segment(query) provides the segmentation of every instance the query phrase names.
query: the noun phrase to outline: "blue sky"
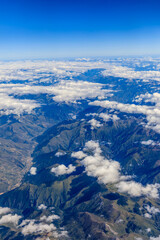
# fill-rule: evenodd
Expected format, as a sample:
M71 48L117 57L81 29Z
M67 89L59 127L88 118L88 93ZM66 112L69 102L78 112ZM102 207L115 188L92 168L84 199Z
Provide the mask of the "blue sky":
M160 54L160 1L150 0L129 0L127 1L121 0L45 0L0 0L0 59L25 58L40 58L90 56L106 56L129 55L147 55Z

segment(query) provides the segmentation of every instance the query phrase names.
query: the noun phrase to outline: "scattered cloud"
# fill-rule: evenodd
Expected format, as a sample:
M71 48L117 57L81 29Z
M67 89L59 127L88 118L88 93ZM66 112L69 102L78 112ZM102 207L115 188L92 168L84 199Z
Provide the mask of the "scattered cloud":
M122 78L126 78L131 80L132 79L139 79L143 81L148 82L152 80L156 81L160 81L160 71L153 71L155 70L149 71L136 71L132 68L130 68L126 66L122 66L117 64L117 65L110 64L110 67L109 67L101 73L105 76L112 76Z
M121 181L116 185L117 187L119 192L127 193L131 195L132 196L139 197L144 195L152 198L158 198L159 194L158 195L158 190L160 187L160 185L158 184L148 184L145 186L142 185L142 184L132 181Z
M7 207L0 207L0 215L1 215L11 212L11 209Z
M150 240L160 240L160 235L157 237L150 237Z
M43 216L40 218L40 222L39 220L31 219L29 219L23 220L21 224L18 226L24 236L31 235L37 235L46 236L47 233L49 233L51 237L52 236L59 239L61 237L67 237L68 235L67 230L66 232L64 228L61 228L57 229L55 225L52 223L51 222L59 219L59 216L57 215L53 215L49 216ZM42 238L44 237L40 238L38 239L44 239Z
M44 216L46 215L43 216L40 218L40 221L49 222L54 222L52 221L57 220L61 218L57 215Z
M66 152L62 152L58 151L55 155L57 157L63 156L66 155Z
M40 233L49 233L53 231L56 231L56 228L54 224L49 224L39 223L35 223L32 221L30 222L28 223L30 224L25 225L22 229L22 231L21 231L24 236L28 235L32 234L30 235L37 233L35 234Z
M33 109L40 107L40 106L36 101L32 100L24 99L25 100L15 98L4 93L0 93L0 114L5 115L14 114L19 115L23 113L27 113L29 114L31 113Z
M96 100L98 101L90 102L89 105L91 105L100 106L104 108L109 108L118 110L122 112L133 114L142 114L146 116L147 123L146 126L147 127L151 128L157 132L160 133L160 108L152 106L142 105L129 104L125 104L114 101L110 101L106 100L104 101L100 101Z
M143 141L140 143L147 146L151 145L152 146L160 146L160 143L158 142L156 142L150 139L151 140Z
M48 207L43 204L39 205L38 208L39 210L43 210L48 209L46 208Z
M36 175L37 172L37 168L35 167L31 167L30 172L31 175Z
M71 164L67 167L64 165L62 164L57 167L53 167L51 170L52 173L55 173L56 176L67 174L69 174L75 171L76 169L76 167Z
M142 95L138 96L135 98L135 102L141 102L143 101L147 103L153 103L157 106L159 107L160 105L160 93L154 92L156 93L150 94L151 93L141 94Z
M158 213L160 213L160 210L157 208L153 206L152 207L148 205L146 205L145 208L148 212L149 213L154 215Z
M82 159L86 157L88 155L86 154L82 151L77 151L79 152L73 152L71 155L71 157L79 159Z
M16 214L12 215L13 214L6 214L8 215L3 215L0 219L0 225L11 223L16 226L16 224L17 226L19 221L22 217Z
M83 164L85 168L85 170L88 176L96 177L99 183L107 184L110 183L115 183L117 188L119 192L127 193L132 196L139 197L143 195L146 196L153 198L158 198L158 189L160 188L160 184L148 184L144 186L140 183L130 180L132 176L125 176L120 173L121 169L120 164L116 161L110 160L112 159L107 159L103 156L102 155L102 151L100 147L99 143L91 140L91 141L86 142L84 149L81 151L73 153L72 154L71 156L81 160L81 164Z
M100 127L104 125L102 124L98 121L96 119L92 119L87 122L90 124L91 124L91 129L99 128Z
M94 141L88 141L85 145L84 149L83 150L83 154L81 151L76 153L73 153L72 156L77 158L80 159L83 157L83 159L81 162L85 167L85 168L87 175L95 177L98 179L98 182L106 184L109 183L115 183L119 181L120 177L120 165L118 162L104 158L101 154L102 152L100 148L99 143ZM88 154L91 152L93 154Z
M100 113L99 116L101 118L106 122L110 120L115 121L119 120L119 117L115 114L114 114Z

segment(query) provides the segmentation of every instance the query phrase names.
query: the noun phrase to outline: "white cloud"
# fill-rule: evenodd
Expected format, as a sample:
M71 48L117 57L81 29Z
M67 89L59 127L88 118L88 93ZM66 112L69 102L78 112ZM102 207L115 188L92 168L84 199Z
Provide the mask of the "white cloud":
M78 159L82 157L83 155L83 159L81 162L85 167L85 169L87 173L87 175L92 176L97 178L100 183L104 183L105 184L110 183L114 183L120 180L120 165L119 163L115 161L109 160L105 158L101 155L102 151L101 150L98 142L90 141L85 144L85 148L83 149L84 153L79 152L72 154L72 157L78 157ZM89 154L90 150L92 153L92 155Z
M63 165L60 165L57 167L51 169L52 174L53 173L55 173L56 176L67 174L69 174L75 171L76 169L76 167L71 164L67 167L66 166L62 164Z
M44 237L49 233L51 237L52 236L59 239L59 238L63 237L67 237L68 235L67 231L62 227L58 229L56 227L53 223L51 223L52 221L60 219L58 215L51 215L49 216L42 216L40 219L40 221L33 219L29 219L23 220L21 224L18 226L24 236L31 235L39 235L39 234L43 237L41 238L36 238L37 240L44 239ZM50 238L45 238L46 240Z
M63 156L66 155L66 152L62 152L58 151L55 155L57 157Z
M115 183L117 188L119 192L129 193L132 197L133 196L139 197L143 195L146 196L153 198L158 198L158 189L160 188L160 184L148 184L144 186L140 183L130 180L132 176L127 176L121 175L120 170L121 172L121 168L119 163L110 159L106 159L105 157L101 155L102 153L99 143L91 140L91 141L86 142L85 146L83 150L72 154L71 156L81 160L81 164L85 165L85 170L88 176L96 177L99 183L107 184L110 183Z
M35 219L26 219L24 220L23 220L19 226L20 227L22 227L30 223L30 222L35 223Z
M114 101L110 101L106 100L104 101L95 101L88 104L90 105L101 106L101 107L110 109L109 108L118 110L122 112L133 114L141 114L145 115L148 123L147 123L146 127L152 128L154 130L159 133L160 133L160 108L158 107L144 105L126 104L121 103Z
M38 208L39 210L43 210L48 209L46 208L48 207L43 204L39 205Z
M141 94L141 95L136 97L135 101L137 102L141 102L143 100L145 102L155 103L157 105L155 106L160 106L160 93L154 92L156 93L150 94L151 93Z
M24 226L22 229L22 231L21 231L24 236L32 234L43 233L49 233L56 230L56 226L55 228L54 224L49 224L37 223L37 224L32 221L30 222L29 223L29 224Z
M11 212L11 209L7 207L0 207L0 215L1 215Z
M33 109L39 107L40 105L33 100L29 100L25 99L24 100L20 99L17 99L4 93L0 93L0 113L5 115L14 114L19 115L25 112L26 113L30 114L31 113Z
M40 220L41 221L48 222L52 222L53 220L57 220L61 218L57 215L55 215L45 216L45 215L41 217Z
M55 232L52 233L52 234L54 238L56 238L60 239L64 237L67 237L68 239L68 232L63 230L64 231L59 232L61 233Z
M156 144L156 142L152 140L148 140L146 141L142 141L141 144L149 146L147 145L150 145L155 146Z
M125 66L117 65L110 64L110 67L109 67L101 73L105 76L111 76L124 78L131 79L139 79L145 81L145 82L148 81L148 82L152 80L156 81L160 81L160 71L136 71L132 68L130 68Z
M91 124L91 129L98 128L104 125L102 124L98 121L96 119L92 119L87 122L90 124Z
M148 212L148 213L152 214L156 215L154 214L160 213L160 210L157 208L153 206L151 207L148 205L145 206L145 207Z
M85 72L86 71L92 69L107 69L101 73L105 76L111 76L132 79L141 79L145 81L154 80L159 81L160 77L160 71L134 71L134 69L125 66L121 66L120 61L113 61L109 60L109 61L105 60L105 61L100 60L94 61L90 60L84 61L84 59L77 59L74 61L49 61L45 60L41 61L20 61L0 62L0 81L8 81L15 80L24 81L28 80L28 81L32 82L38 79L42 82L47 82L51 81L53 77L60 79L68 77L71 78ZM133 60L138 63L137 60ZM127 60L124 61L127 63Z
M37 168L35 167L31 167L30 172L31 175L36 175L37 172Z
M43 86L23 84L0 84L0 110L1 114L11 114L11 113L19 115L25 113L31 114L32 110L41 106L42 105L33 100L25 99L20 99L17 97L21 96L25 97L25 94L46 94L51 95L54 101L56 102L75 103L79 100L99 98L103 98L107 96L110 92L110 90L104 89L102 88L106 85L84 81L62 80L55 84L51 86Z
M130 194L132 196L134 196L139 197L143 195L146 196L153 198L158 198L159 194L158 195L158 190L160 187L160 185L158 184L148 184L145 186L142 185L142 184L132 181L121 181L116 185L120 193L121 192L122 192Z
M71 157L79 159L82 159L87 156L83 151L79 151L77 152L73 152L71 155Z
M160 240L160 235L157 237L150 237L150 240Z
M116 114L114 114L100 113L99 116L101 118L106 122L110 120L116 121L120 119L119 118Z
M12 215L13 214L7 214L9 215L5 215L0 218L0 225L11 223L15 225L16 226L17 225L19 221L22 217L16 214Z
M35 108L40 107L40 104L32 100L24 99L18 99L17 97L22 95L29 94L48 94L52 96L54 101L59 102L75 102L79 100L88 98L92 99L97 97L101 99L108 95L113 91L104 89L103 88L105 85L97 83L93 83L85 81L73 81L72 77L80 74L90 69L106 68L109 65L101 61L93 62L67 61L15 61L13 62L0 62L0 103L0 108L1 114L23 114L24 112L29 113ZM45 85L42 83L48 83L50 86ZM13 97L16 95L16 98ZM56 78L56 80L52 80Z

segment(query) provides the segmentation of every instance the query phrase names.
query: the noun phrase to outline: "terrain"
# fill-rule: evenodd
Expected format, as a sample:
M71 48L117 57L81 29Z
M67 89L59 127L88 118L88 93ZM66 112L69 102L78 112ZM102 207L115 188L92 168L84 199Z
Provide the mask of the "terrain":
M1 143L0 147L1 159L0 175L1 179L0 214L0 239L51 239L91 239L95 240L102 239L110 240L127 239L139 240L143 239L150 240L159 239L160 231L160 203L159 199L160 177L160 147L159 128L160 124L159 95L159 83L155 76L148 76L146 71L154 73L155 61L143 60L143 65L139 59L138 64L133 60L123 60L121 64L125 71L125 78L120 66L118 74L114 67L107 67L100 63L95 67L96 61L86 63L92 69L76 70L76 74L65 78L58 83L53 81L43 84L32 83L31 88L26 90L26 86L11 86L10 94L21 101L25 99L33 101L36 106L32 111L16 114L12 112L6 115L5 109L1 117ZM134 71L126 68L126 63L128 68L135 66ZM119 60L113 60L112 64L119 63ZM17 92L23 90L23 95ZM85 66L85 60L81 65Z

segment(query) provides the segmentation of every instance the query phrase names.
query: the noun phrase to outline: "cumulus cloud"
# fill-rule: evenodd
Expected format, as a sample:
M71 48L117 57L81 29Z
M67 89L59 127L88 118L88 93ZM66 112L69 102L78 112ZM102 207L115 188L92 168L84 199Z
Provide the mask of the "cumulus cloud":
M71 155L71 157L79 159L82 159L86 157L88 155L86 154L82 151L77 151L79 152L73 152Z
M111 76L123 78L132 79L139 79L143 81L149 81L153 80L156 81L160 81L160 71L136 71L132 68L125 66L110 64L110 67L103 71L102 72L103 75L106 76Z
M153 206L152 207L148 205L145 206L145 207L148 212L149 213L154 215L158 213L160 213L160 210L157 208Z
M99 100L89 103L91 105L99 106L110 109L109 108L118 110L122 112L133 114L142 114L146 116L147 123L146 127L152 128L154 130L159 133L160 133L160 108L155 106L140 105L130 104L125 104L114 101L107 101L109 100L101 101L97 101Z
M73 102L77 100L89 98L94 98L98 97L103 98L108 95L111 91L112 90L104 89L103 90L104 84L88 82L86 81L63 80L59 80L58 82L51 86L28 85L26 84L0 84L0 93L5 93L17 95L32 94L40 94L38 93L53 95L54 97L53 96L54 101L59 102Z
M11 212L11 209L7 207L0 207L0 215L1 215Z
M160 235L157 237L150 237L150 240L160 240Z
M104 125L102 124L98 121L96 119L92 119L87 122L90 124L91 124L91 129L98 128Z
M106 85L84 81L75 81L71 78L80 74L90 69L97 68L104 68L108 66L107 64L101 61L94 62L66 61L15 61L13 62L0 62L0 109L1 113L6 114L15 114L30 113L35 108L40 107L40 104L32 100L24 99L18 99L19 95L25 97L25 94L47 94L53 96L53 100L57 102L75 102L79 100L88 98L92 99L97 97L101 99L111 94L112 90L102 89ZM53 80L54 77L57 80ZM47 83L45 85L42 83ZM13 97L16 95L16 98Z
M142 184L132 181L123 181L119 182L116 186L117 186L119 191L122 192L130 194L131 196L135 196L138 197L143 195L146 196L154 198L158 198L159 194L158 193L158 189L160 188L160 184L148 184L145 186L142 185Z
M37 233L49 233L56 230L56 228L54 224L49 224L39 223L35 223L32 221L30 222L28 223L30 224L25 225L22 229L22 231L21 231L24 236Z
M149 79L160 80L160 71L134 71L133 69L118 65L121 64L116 62L100 61L101 60L93 61L82 61L78 60L76 61L26 61L2 62L0 64L0 82L2 82L0 85L0 93L2 98L6 97L6 101L9 105L2 108L0 104L0 109L2 109L4 114L10 114L10 112L17 114L21 114L24 112L30 113L32 109L41 106L37 102L25 99L26 100L21 100L13 97L14 95L18 96L28 94L46 94L53 95L53 100L57 102L67 102L65 103L74 102L87 98L91 99L96 98L102 99L112 94L113 90L109 89L103 89L104 85L99 83L95 83L84 81L74 81L71 77L76 76L90 69L106 69L103 73L103 75L108 76L122 77L144 79ZM152 101L158 101L160 96L156 92L153 97ZM143 96L146 100L152 96ZM44 82L49 84L44 86ZM20 81L22 83L17 83L16 81ZM56 80L52 81L54 77ZM15 101L14 105L12 100ZM14 106L19 105L16 107Z
M149 93L141 94L141 95L136 97L135 101L138 102L144 101L145 102L155 103L157 106L160 106L160 93L154 92L156 93L151 94Z
M31 167L30 172L31 175L36 175L37 172L37 168L35 167Z
M56 227L53 223L51 223L52 221L60 219L58 215L52 215L50 216L42 216L39 221L34 219L27 219L23 220L21 224L18 226L24 236L31 235L36 235L34 236L41 234L42 236L46 236L47 233L49 233L51 237L52 236L59 239L65 237L69 236L68 235L67 231L62 227L58 229ZM41 238L36 238L39 239L43 239L43 237Z
M82 151L77 152L73 153L72 154L71 156L81 160L81 164L83 164L85 168L85 170L88 176L96 177L99 183L107 184L110 183L115 183L117 188L119 192L122 192L130 194L132 196L140 197L142 195L154 198L158 198L158 189L160 188L160 184L146 184L148 185L144 186L141 184L131 180L131 176L125 176L120 173L121 169L120 164L116 161L110 160L112 159L107 159L103 156L102 155L102 151L100 147L99 143L91 140L91 141L86 142L85 146Z
M58 151L55 155L57 157L63 156L66 155L66 152L62 152Z
M99 116L101 118L106 122L110 120L115 121L119 120L119 117L115 114L114 114L100 113Z
M30 114L32 111L34 109L40 106L37 102L33 100L29 100L25 99L24 100L18 99L3 93L0 93L0 113L5 115L14 114L19 115L25 112L26 113Z
M48 209L46 208L48 207L43 204L39 205L38 208L39 210L43 210Z
M76 167L71 164L67 167L64 165L62 164L57 167L53 167L51 170L52 173L55 173L56 176L67 174L69 174L75 171L76 169Z
M75 158L81 159L82 156L83 158L84 159L80 162L85 166L85 169L87 173L87 175L92 176L97 178L100 183L104 183L105 184L110 183L114 183L120 180L120 165L118 162L104 158L101 154L102 152L100 148L99 143L94 141L88 141L85 145L84 150L83 148L84 153L80 152L74 153L73 152L72 157L77 157ZM89 152L93 153L90 156Z
M52 222L52 221L60 219L61 218L57 215L55 215L45 216L45 215L41 217L40 220L41 221L48 222Z
M16 224L17 226L19 221L22 217L16 214L12 215L13 214L6 214L8 215L3 215L0 219L0 225L11 223L16 226Z
M25 94L46 94L51 95L54 101L56 102L75 103L79 100L99 98L104 98L109 94L110 90L104 89L102 88L106 85L84 81L63 80L59 80L58 82L51 86L27 85L29 84L0 84L0 110L1 114L5 114L7 115L12 113L19 115L25 113L31 114L32 110L41 106L41 104L33 100L25 99L20 99L17 97L21 96L25 97Z
M64 238L68 237L68 232L64 230L60 232L53 232L52 236L53 234L53 237L61 239L64 237L66 237Z
M156 142L150 139L151 140L143 141L140 143L147 146L151 145L152 146L160 146L160 143L158 142Z
M144 217L147 218L151 219L152 217L152 215L148 213L146 213L145 212Z

